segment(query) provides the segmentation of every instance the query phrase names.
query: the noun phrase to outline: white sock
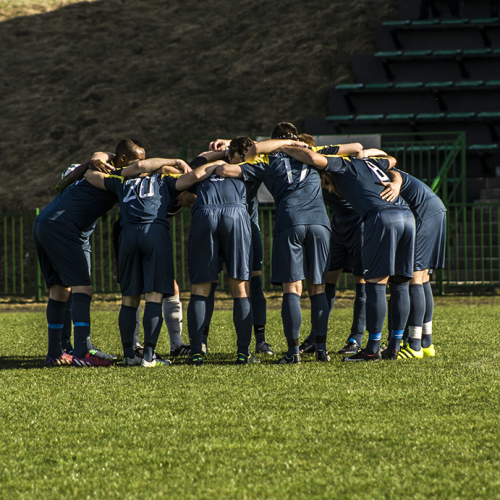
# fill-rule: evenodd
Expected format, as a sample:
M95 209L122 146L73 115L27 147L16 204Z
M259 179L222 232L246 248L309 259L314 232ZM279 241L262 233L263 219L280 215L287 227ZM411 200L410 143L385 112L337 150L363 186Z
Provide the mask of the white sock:
M137 309L136 314L136 326L134 334L134 346L140 344L139 336L140 330L140 305Z
M409 331L409 337L415 339L421 339L422 337L422 327L420 326L410 326L408 327Z
M163 299L164 320L167 327L170 340L171 349L174 349L183 343L181 338L183 320L182 309L182 304L178 293L169 297Z

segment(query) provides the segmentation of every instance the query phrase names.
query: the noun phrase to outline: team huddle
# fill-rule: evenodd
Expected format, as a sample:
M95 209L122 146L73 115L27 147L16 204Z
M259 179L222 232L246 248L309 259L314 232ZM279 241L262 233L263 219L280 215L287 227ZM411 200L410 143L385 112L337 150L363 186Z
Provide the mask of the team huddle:
M214 293L224 265L233 302L233 318L236 335L236 364L259 363L258 355L274 355L265 337L266 299L262 290L262 241L258 220L257 192L263 183L276 203L271 282L283 288L281 315L288 348L277 364L300 364L302 352L314 352L317 362L327 362L331 359L326 347L329 317L335 301L336 284L342 272L353 273L356 291L351 332L339 351L345 361L396 360L436 355L432 340L433 299L428 273L444 266L446 207L425 183L396 168L396 160L379 149L365 149L358 143L315 147L313 137L299 133L294 125L283 121L274 127L270 140L255 142L247 137L212 141L210 149L188 164L179 159L147 158L144 146L137 140L125 139L118 144L114 154L98 152L91 159L68 172L56 187L60 192L34 221L33 237L49 294L47 307L48 339L47 366L110 366L117 358L93 346L90 333L90 308L92 297L89 238L99 218L119 202L121 219L114 229L117 274L122 296L118 322L125 366L162 367L172 363L154 353L164 319L170 336L170 356L185 356L185 364L202 365L207 352L209 326L214 309ZM189 344L182 342L182 307L174 274L173 250L168 221L183 207L193 207L187 255L191 292L187 313ZM311 332L303 342L299 340L302 318L300 303L304 279L311 304ZM140 300L144 296L143 320L144 342L139 341ZM389 332L387 347L381 349L382 329L387 315ZM253 331L255 338L255 355L250 352ZM361 348L365 329L369 333L365 347ZM387 304L386 287L391 295ZM330 207L330 221L325 206Z

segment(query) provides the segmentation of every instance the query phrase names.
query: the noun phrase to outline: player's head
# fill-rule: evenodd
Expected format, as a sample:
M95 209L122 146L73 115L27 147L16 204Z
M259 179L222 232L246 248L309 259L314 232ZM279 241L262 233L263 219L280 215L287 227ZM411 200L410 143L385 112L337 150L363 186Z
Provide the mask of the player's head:
M292 124L288 122L279 122L274 128L271 135L271 139L290 139L297 140L298 132L296 127Z
M342 196L336 185L333 175L329 172L322 171L320 174L321 180L321 185L322 189L334 194L340 198L342 198Z
M298 140L307 144L311 147L313 147L316 145L315 142L314 138L311 135L303 133L298 135Z
M115 155L114 164L115 168L121 168L126 165L132 161L142 160L146 158L146 154L144 146L140 140L127 138L120 141L116 147L115 151Z
M231 141L229 147L228 157L231 163L238 163L243 162L246 154L250 148L254 143L254 141L248 137L242 136L238 136Z

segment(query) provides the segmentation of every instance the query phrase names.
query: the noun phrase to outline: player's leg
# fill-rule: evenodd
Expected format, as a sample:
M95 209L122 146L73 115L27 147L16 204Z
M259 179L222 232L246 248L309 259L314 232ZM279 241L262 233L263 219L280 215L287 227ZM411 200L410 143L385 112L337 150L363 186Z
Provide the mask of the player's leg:
M366 326L366 281L360 276L353 275L355 283L355 296L353 308L353 317L350 335L346 342L345 346L339 350L339 354L357 354L360 350L363 337Z
M423 278L426 272L424 271L415 271L412 279L409 284L410 309L407 323L408 335L407 342L404 342L404 346L401 351L399 356L401 359L418 358L423 358L423 353L421 349L422 328L425 311L425 296L423 288Z
M118 322L122 346L123 348L123 364L126 366L130 366L139 365L141 361L135 349L135 336L137 320L137 312L139 309L141 295L124 295L122 298L122 303L118 318Z
M162 366L166 366L171 364L170 360L164 360L159 358L154 354L163 322L162 309L163 293L153 292L147 292L145 295L145 305L143 317L144 341L144 353L141 366L148 368Z
M246 364L250 361L256 360L250 354L250 346L252 335L253 316L252 311L252 305L250 297L250 282L233 278L229 278L229 286L230 292L233 298L233 321L237 336L237 355L236 364Z
M211 285L209 296L207 297L206 308L206 312L205 323L203 333L203 345L202 345L204 353L207 353L208 349L208 339L211 321L213 315L215 302L215 292L218 285L218 281L213 281ZM223 263L221 266L221 271L222 269Z
M46 315L48 326L48 348L46 362L51 365L72 364L66 361L63 357L64 352L61 343L62 334L64 325L66 302L69 297L71 289L55 284L49 288L49 298L46 310Z
M328 326L328 322L330 311L329 305L325 293L325 285L321 284L314 284L307 280L307 287L311 305L311 321L315 335L315 352L317 361L328 362L330 358L326 349L326 343Z
M177 283L174 279L174 295L165 297L163 300L163 309L164 317L168 332L170 341L170 355L174 356L183 355L187 355L189 352L189 345L183 343L181 334L182 334L183 319L182 308L182 303L180 300L180 291Z
M74 355L80 359L84 358L89 351L87 341L87 339L90 335L90 309L93 292L93 286L72 286L72 303L71 314L73 323L74 335Z
M277 362L279 363L300 363L299 346L299 339L300 329L302 322L302 316L300 304L300 300L302 293L302 281L296 281L282 284L283 292L283 297L281 313L283 324L284 332L287 342L288 349L286 355Z
M267 301L263 292L262 279L262 271L263 251L262 238L259 226L252 222L252 245L253 249L252 268L252 274L250 288L253 315L255 343L256 343L255 352L270 355L274 354L266 340L265 333L265 329L267 321Z
M210 293L211 281L204 283L191 284L191 295L187 311L187 320L190 345L190 352L187 361L188 364L202 364L203 349L202 345L204 326L205 328L207 299Z
M435 356L435 349L432 340L432 323L434 304L432 289L428 273L424 278L423 286L425 299L425 312L423 320L422 337L422 350L425 356Z
M67 301L66 300L65 313L64 324L61 341L61 344L64 351L70 354L73 354L73 349L71 337L72 337L72 321L71 316L72 296L71 292Z

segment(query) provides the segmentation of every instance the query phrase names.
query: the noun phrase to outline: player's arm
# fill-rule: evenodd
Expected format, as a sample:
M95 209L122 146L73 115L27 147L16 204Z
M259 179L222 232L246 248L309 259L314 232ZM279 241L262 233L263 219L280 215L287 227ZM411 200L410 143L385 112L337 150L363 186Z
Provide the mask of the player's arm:
M300 141L289 139L272 139L264 141L255 142L249 149L245 156L245 161L251 161L259 156L272 153L278 150L282 151L282 148L288 146L294 146L307 148L309 146L307 144Z
M119 170L118 174L124 177L134 177L142 175L150 175L154 173L173 174L182 174L190 172L191 168L187 163L180 159L152 158L149 159L141 160L129 166Z
M232 178L243 178L242 168L237 164L227 164L227 163L223 165L219 165L216 169L215 173L221 177Z
M217 139L214 141L210 142L209 147L210 151L223 151L225 152L230 145L231 141L232 140L222 139Z
M222 163L226 163L221 160L215 162L207 163L195 169L190 172L180 176L176 182L175 189L178 191L183 191L188 189L196 183L201 182L205 180L211 176L215 171L215 169Z
M280 148L280 151L297 160L301 162L315 167L321 170L325 169L328 163L327 159L324 155L311 150L306 148L293 146L287 146Z
M338 150L336 154L344 156L354 156L358 157L363 150L363 148L362 144L358 143L350 143L346 144L343 144L339 145Z
M401 174L396 170L389 168L386 173L391 180L390 182L380 182L385 186L384 190L380 194L381 198L389 202L394 201L399 195L403 180Z
M95 170L92 170L88 169L85 174L85 179L91 184L95 187L99 189L106 190L104 180L107 174L103 172Z

